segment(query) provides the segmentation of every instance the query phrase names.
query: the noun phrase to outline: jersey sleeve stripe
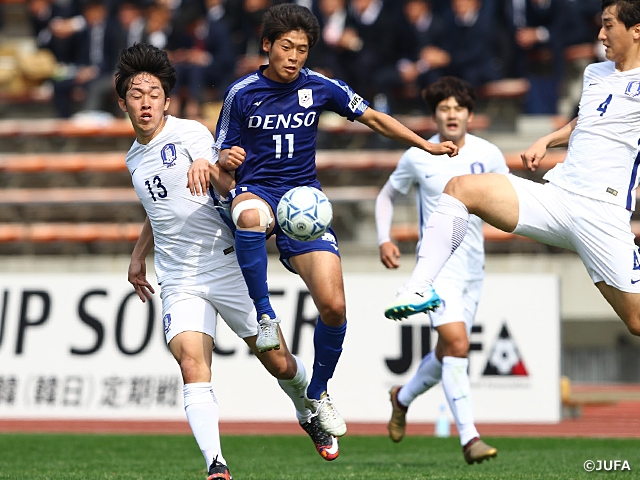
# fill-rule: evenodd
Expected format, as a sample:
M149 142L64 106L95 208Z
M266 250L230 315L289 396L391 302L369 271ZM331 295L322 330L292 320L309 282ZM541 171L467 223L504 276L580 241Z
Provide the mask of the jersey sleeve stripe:
M258 74L253 74L233 86L224 101L221 113L219 132L214 144L214 157L216 161L221 149L221 146L226 138L230 121L230 114L233 101L237 93L244 88L259 79Z

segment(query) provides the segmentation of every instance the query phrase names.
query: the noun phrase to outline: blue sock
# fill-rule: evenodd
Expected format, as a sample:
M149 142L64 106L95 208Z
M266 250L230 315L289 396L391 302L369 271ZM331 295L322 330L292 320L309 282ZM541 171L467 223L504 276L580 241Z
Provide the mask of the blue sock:
M271 318L277 317L270 303L268 294L267 273L266 233L260 232L238 229L235 233L235 246L237 259L243 274L250 296L255 304L258 321L264 313Z
M314 332L314 346L315 352L312 377L309 385L307 389L308 398L319 399L322 392L327 391L328 380L332 377L341 354L347 326L346 321L342 326L338 327L326 326L319 317Z

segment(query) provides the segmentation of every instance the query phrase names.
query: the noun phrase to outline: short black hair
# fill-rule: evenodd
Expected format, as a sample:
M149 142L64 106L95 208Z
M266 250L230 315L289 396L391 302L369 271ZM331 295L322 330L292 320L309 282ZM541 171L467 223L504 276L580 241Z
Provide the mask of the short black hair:
M428 86L422 92L423 98L429 107L432 113L435 113L439 103L453 96L460 106L467 108L469 112L473 112L475 104L476 94L474 88L469 82L453 76L444 76Z
M602 0L601 5L602 11L611 6L617 6L617 19L625 25L626 29L628 29L637 24L640 23L640 0Z
M315 16L308 8L293 4L280 4L270 7L264 15L261 39L267 38L273 44L278 38L291 31L300 30L306 34L309 42L309 48L313 47L317 42L320 32L319 22Z
M127 91L131 88L131 82L135 76L141 73L147 73L158 78L167 98L177 82L177 74L165 51L154 46L144 43L137 43L132 46L121 50L119 56L115 72L115 85L116 91L119 97L125 99Z

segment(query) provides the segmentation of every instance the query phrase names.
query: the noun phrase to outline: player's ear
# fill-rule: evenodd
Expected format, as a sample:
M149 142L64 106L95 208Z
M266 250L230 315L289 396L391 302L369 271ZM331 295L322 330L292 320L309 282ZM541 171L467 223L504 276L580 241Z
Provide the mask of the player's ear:
M262 40L262 50L268 55L270 51L271 47L271 43L268 38L264 37Z
M125 113L127 112L127 109L125 100L121 98L118 99L118 104L122 111Z
M171 101L170 97L166 97L164 107L164 111L165 113L168 109Z

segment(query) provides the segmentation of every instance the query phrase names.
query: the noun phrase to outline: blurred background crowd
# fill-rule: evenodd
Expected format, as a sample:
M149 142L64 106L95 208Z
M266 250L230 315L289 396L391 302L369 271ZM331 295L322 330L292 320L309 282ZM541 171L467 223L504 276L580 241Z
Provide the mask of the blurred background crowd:
M392 113L403 113L408 104L415 108L421 88L443 75L456 75L478 87L503 79L519 78L528 80L529 89L523 108L525 114L556 114L565 65L565 51L573 45L595 44L600 20L600 0L292 0L311 9L321 22L321 37L310 53L307 66L325 74L345 81L377 109ZM56 114L63 119L79 111L102 111L121 116L113 92L113 71L119 50L136 42L147 42L167 50L178 71L178 84L172 94L171 114L197 119L203 118L205 105L219 101L230 83L267 61L260 48L261 17L270 6L284 0L26 0L32 33L40 53L40 75L52 88Z

